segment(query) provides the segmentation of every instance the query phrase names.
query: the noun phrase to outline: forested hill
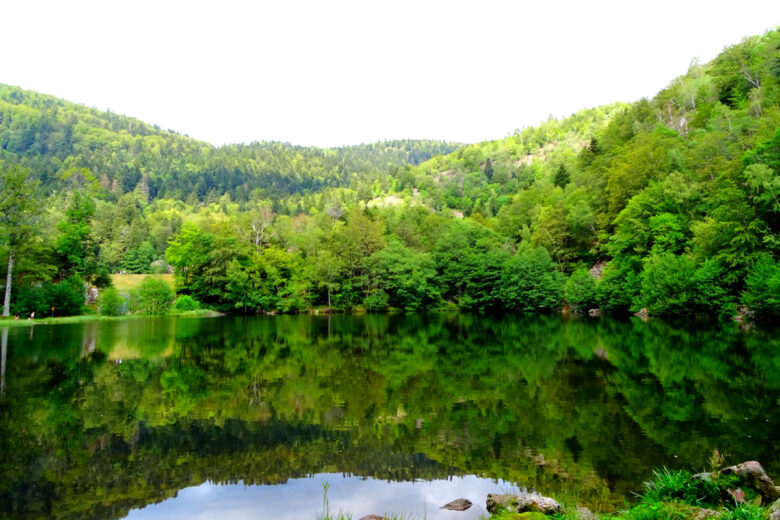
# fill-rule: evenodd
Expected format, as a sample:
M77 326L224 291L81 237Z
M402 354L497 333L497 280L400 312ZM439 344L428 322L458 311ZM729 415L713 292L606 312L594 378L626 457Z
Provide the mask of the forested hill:
M435 155L446 154L458 148L459 144L424 140L398 140L329 149L299 146L276 142L267 142L215 147L169 130L165 131L135 119L70 103L54 97L0 84L0 159L21 164L31 169L46 191L61 189L68 172L86 168L99 184L105 197L115 199L141 185L151 199L162 198L186 200L192 203L211 202L228 192L234 200L246 201L253 190L260 189L263 196L277 198L297 193L302 195L328 187L370 184L381 174L385 174L399 166L419 163Z
M729 46L710 63L696 64L651 99L584 110L562 120L553 119L503 139L459 147L443 143L403 141L336 149L317 149L270 143L214 147L148 125L9 87L0 88L1 206L16 207L21 220L0 222L5 238L3 255L15 260L19 312L54 304L41 287L71 278L96 282L108 271L149 272L152 268L175 271L177 290L212 308L250 312L294 312L322 306L346 310L461 308L529 311L559 309L562 304L584 311L594 307L617 313L642 309L657 315L704 314L733 315L742 303L760 315L780 315L780 33L773 30ZM33 199L28 208L13 201ZM32 179L44 181L35 190Z

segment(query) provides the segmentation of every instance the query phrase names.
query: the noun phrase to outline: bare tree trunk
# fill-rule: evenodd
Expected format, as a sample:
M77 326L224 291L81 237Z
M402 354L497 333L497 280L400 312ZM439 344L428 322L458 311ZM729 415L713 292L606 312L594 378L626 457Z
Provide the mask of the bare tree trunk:
M10 249L9 254L7 277L4 299L3 312L3 317L8 317L10 314L10 300L11 294L12 272L14 264L14 256L13 249Z

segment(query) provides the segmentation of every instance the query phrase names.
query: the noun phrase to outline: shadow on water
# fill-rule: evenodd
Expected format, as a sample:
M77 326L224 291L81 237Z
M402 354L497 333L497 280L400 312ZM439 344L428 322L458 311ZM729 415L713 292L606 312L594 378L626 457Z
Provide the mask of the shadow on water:
M441 479L469 475L502 480L601 510L620 506L656 466L706 469L716 448L730 462L759 459L771 475L780 476L780 458L772 435L780 429L780 338L770 330L741 331L735 324L674 326L656 320L564 320L557 316L493 317L463 314L399 316L291 316L240 318L138 320L6 329L2 333L2 396L0 400L0 512L16 518L120 518L133 509L174 496L180 489L211 483L279 484L320 473L337 473L394 482Z

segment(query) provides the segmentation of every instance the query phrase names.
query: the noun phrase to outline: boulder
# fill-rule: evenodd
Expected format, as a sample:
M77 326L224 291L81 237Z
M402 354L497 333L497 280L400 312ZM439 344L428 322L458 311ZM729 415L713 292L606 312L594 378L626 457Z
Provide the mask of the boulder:
M385 518L386 517L373 514L369 514L362 517L358 520L385 520Z
M463 498L459 498L448 503L440 507L440 509L450 510L455 511L464 511L468 509L472 506L472 502L467 499Z
M714 510L705 508L697 508L692 519L695 520L702 520L718 518L720 515L720 513Z
M778 499L769 507L768 512L768 517L767 515L768 520L780 520L780 499Z
M752 487L760 494L764 502L767 503L780 499L780 488L776 487L773 482L766 474L760 463L756 461L748 461L741 464L722 469L720 473L723 475L737 475L743 483Z
M533 495L519 496L511 494L489 494L487 498L486 505L487 511L492 514L496 513L503 509L511 513L537 512L549 515L557 514L562 512L562 508L560 504L551 498L538 495Z
M577 520L600 520L600 517L592 512L586 507L577 507Z

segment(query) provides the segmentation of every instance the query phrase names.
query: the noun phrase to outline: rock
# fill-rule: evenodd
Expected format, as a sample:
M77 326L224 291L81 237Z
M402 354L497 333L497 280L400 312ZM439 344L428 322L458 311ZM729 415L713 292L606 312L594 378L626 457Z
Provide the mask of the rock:
M769 507L768 512L768 520L780 520L780 499L778 499Z
M577 518L580 520L600 520L599 516L591 512L588 508L582 507L577 507Z
M510 494L489 494L486 503L487 511L492 514L504 509L511 513L537 512L549 515L560 513L562 512L561 505L551 498L538 495L517 496Z
M362 517L358 520L385 520L385 518L386 517L373 514L369 514Z
M440 507L440 509L450 510L457 511L464 511L468 509L472 506L472 502L467 499L459 498L448 503Z
M740 488L735 489L727 489L727 491L732 498L738 503L746 503L744 491Z
M486 507L488 513L493 514L498 513L502 509L507 509L511 501L516 496L507 494L487 494Z
M718 518L720 515L720 513L716 511L711 509L701 508L697 508L692 519L695 520L705 520L711 518Z
M597 308L593 308L588 310L588 315L591 317L599 317L601 314L601 309Z
M713 480L713 474L709 472L701 472L703 473L698 473L693 475L691 478L694 480L702 480L710 482L714 481Z
M773 482L766 474L762 466L756 461L748 461L741 464L724 468L721 472L722 475L728 475L733 474L739 477L743 483L752 487L760 494L765 503L774 501L780 498L780 488L776 487Z
M601 260L595 264L590 268L589 273L591 276L597 280L600 280L603 272L604 267L608 264L608 260Z

